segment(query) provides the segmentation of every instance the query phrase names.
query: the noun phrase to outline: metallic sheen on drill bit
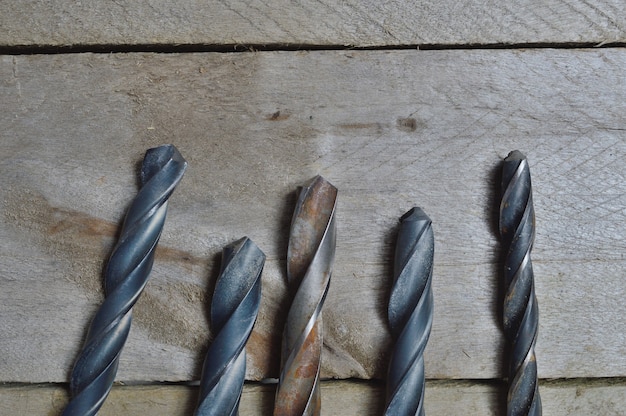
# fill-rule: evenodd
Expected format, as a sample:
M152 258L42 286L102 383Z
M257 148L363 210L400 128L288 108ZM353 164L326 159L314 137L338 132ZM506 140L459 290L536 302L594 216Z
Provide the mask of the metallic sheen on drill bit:
M388 317L392 335L395 341L388 370L386 416L424 415L424 394L425 390L424 351L431 331L433 316L432 274L434 251L434 237L430 218L419 208L415 207L401 217L401 224L397 239L394 266L394 279L388 307Z
M541 415L542 411L538 385L536 359L534 350L538 332L538 307L535 294L534 279L530 255L533 245L535 233L535 218L533 205L530 172L526 157L520 151L513 151L504 159L502 179L502 189L503 193L500 209L500 230L504 255L504 275L506 291L504 303L504 328L510 349L509 374L509 388L507 402L507 412L509 416Z
M319 389L320 360L322 349L322 324L321 311L329 286L334 258L336 237L335 216L337 188L318 175L307 185L301 188L292 221L288 250L288 262L287 269L289 288L295 293L288 315L282 342L282 369L279 380L274 411L274 416L320 415L321 399Z
M120 237L112 253L104 274L105 299L90 325L85 343L72 372L70 387L72 398L62 415L77 416L95 415L103 404L110 390L117 371L119 357L130 330L133 307L146 285L153 263L155 251L166 217L168 199L183 176L187 163L175 147L171 144L147 150L144 158L140 177L142 186L127 212L121 231Z
M261 276L266 256L249 238L245 237L225 247L222 256L221 271L217 281L211 305L211 329L215 335L205 359L200 387L199 405L194 415L201 416L232 416L237 415L245 378L246 364L246 355L245 346L249 338L258 314L261 298Z

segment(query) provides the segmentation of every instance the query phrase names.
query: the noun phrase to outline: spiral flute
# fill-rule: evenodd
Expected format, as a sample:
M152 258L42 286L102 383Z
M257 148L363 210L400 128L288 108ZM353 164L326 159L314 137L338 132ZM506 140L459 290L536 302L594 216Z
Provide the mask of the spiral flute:
M141 189L133 201L126 215L119 240L114 248L104 274L105 299L90 325L85 343L76 362L71 376L70 387L72 398L62 414L68 416L78 416L95 415L104 402L110 390L117 371L119 357L130 330L133 307L146 285L153 263L155 251L166 217L168 199L183 176L187 163L175 147L171 144L147 150L143 161L141 173Z
M388 308L388 317L392 335L395 341L388 370L386 416L424 415L424 394L425 390L424 351L431 331L433 316L432 274L434 251L434 237L430 218L419 208L415 207L401 217L394 262L394 278Z
M319 384L320 361L322 349L322 322L321 311L329 286L334 258L336 237L335 214L337 188L318 175L307 185L301 189L292 220L287 259L287 269L289 288L295 293L288 315L282 342L282 367L276 396L274 416L319 415L321 407Z
M533 245L535 233L535 222L529 166L525 156L520 151L513 151L504 160L502 179L502 199L500 207L500 231L504 255L504 277L506 290L504 302L504 330L510 346L509 377L509 387L507 401L507 412L509 416L541 415L542 411L538 385L536 359L534 350L538 332L538 308L534 286L534 279L530 255Z
M238 414L238 408L245 378L246 362L245 346L251 333L258 314L261 298L261 277L266 255L249 239L245 237L225 247L223 251L220 276L217 281L211 305L211 328L216 335L207 353L203 368L200 389L199 403L195 413L196 416L233 416Z

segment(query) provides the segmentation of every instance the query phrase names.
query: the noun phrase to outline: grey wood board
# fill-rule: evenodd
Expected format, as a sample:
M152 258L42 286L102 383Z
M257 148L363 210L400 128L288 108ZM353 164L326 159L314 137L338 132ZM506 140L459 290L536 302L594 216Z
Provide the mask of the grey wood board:
M540 388L544 413L556 416L615 416L622 415L626 402L626 387L621 383L577 381L573 382L541 383ZM449 382L427 381L424 406L428 415L459 415L464 414L493 416L505 413L503 400L506 388L504 384L486 384L466 382ZM179 415L188 415L192 413L197 399L197 387L185 386L115 386L99 414L103 416L124 414ZM322 415L353 415L358 416L379 415L383 412L384 400L384 387L379 384L360 383L348 381L329 381L321 383L322 401ZM0 387L0 410L3 414L22 415L45 414L53 416L60 415L68 399L67 391L59 386L39 386ZM242 416L271 415L275 391L272 385L245 385L238 414Z
M129 45L269 45L343 45L356 46L427 45L593 43L626 42L626 18L621 0L523 0L512 5L506 2L446 1L430 0L418 2L402 1L332 1L306 0L297 2L248 0L208 2L185 0L174 2L163 0L140 2L125 0L106 2L96 0L44 2L32 0L18 2L3 1L0 17L0 45L8 46Z
M66 382L89 322L102 299L102 269L114 243L118 227L138 185L137 169L146 148L171 141L188 158L190 169L173 196L151 279L136 308L132 332L121 357L119 380L198 380L204 352L210 341L207 312L223 246L247 234L267 253L260 315L248 347L248 379L277 377L281 330L289 304L285 281L286 248L296 187L319 172L339 187L336 266L324 310L323 377L384 378L391 342L386 321L394 234L399 216L417 204L433 219L436 243L433 287L435 299L434 326L425 357L428 378L502 378L504 369L497 220L500 161L515 147L529 154L537 218L537 235L533 258L541 321L537 352L540 378L625 376L626 372L624 253L625 176L623 165L626 153L624 50L546 50L264 52L236 54L86 54L0 57L1 187L0 250L0 382Z

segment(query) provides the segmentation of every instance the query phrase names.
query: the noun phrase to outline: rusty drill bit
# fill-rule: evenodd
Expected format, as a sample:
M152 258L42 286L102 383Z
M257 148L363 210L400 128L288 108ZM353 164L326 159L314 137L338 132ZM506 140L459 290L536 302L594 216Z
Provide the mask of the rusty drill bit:
M216 335L207 353L204 363L200 388L199 403L195 413L196 416L210 416L237 415L241 395L245 378L246 364L245 346L251 333L258 314L261 297L261 277L266 255L249 239L245 237L225 247L223 251L221 269L216 285L211 305L211 328Z
M388 370L387 391L387 403L385 415L390 416L413 415L424 415L424 405L425 379L423 354L431 331L433 316L432 274L434 251L434 237L430 218L419 208L415 207L402 216L395 252L393 285L388 306L388 317L392 335L395 341Z
M502 179L502 199L500 207L500 230L504 255L504 276L506 291L504 303L504 330L510 349L509 374L509 387L507 401L507 412L509 416L542 415L541 402L538 386L536 358L534 352L538 331L538 306L535 293L533 271L530 257L535 235L535 220L530 173L526 157L520 151L513 151L504 159Z
M72 397L63 414L67 416L78 416L95 415L104 402L110 390L116 374L120 354L130 330L133 307L146 285L153 263L155 250L165 221L168 199L183 176L187 163L175 147L171 144L147 150L144 158L140 177L142 186L127 212L121 231L121 235L112 253L104 274L105 299L90 325L85 342L72 372L70 386Z
M322 349L322 326L321 311L329 286L334 258L336 237L335 212L337 188L318 175L307 185L301 188L292 221L288 249L288 258L287 271L289 287L295 294L288 314L282 342L282 367L276 397L274 416L319 415L321 407L319 384L320 361Z

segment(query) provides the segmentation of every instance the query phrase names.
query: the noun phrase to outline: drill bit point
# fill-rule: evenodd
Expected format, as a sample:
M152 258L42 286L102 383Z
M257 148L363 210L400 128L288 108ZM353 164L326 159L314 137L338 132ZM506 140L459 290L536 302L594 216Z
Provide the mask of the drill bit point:
M321 401L319 390L319 376L322 347L322 326L321 311L329 287L334 257L336 236L335 215L337 188L320 176L316 176L300 189L292 221L288 249L287 275L290 291L295 294L288 314L282 341L282 365L276 397L274 412L274 416L320 415Z
M250 336L259 311L261 296L261 276L266 256L249 238L245 237L223 248L221 270L216 285L211 305L211 327L214 334L214 339L207 353L203 367L198 406L195 413L196 416L206 416L237 415L239 404L245 378L246 358L245 346Z
M144 183L157 173L162 166L169 162L183 165L181 175L187 167L187 163L178 150L174 145L168 144L148 149L145 154L144 159L142 163L141 178L142 183Z
M512 150L504 160L506 161L504 162L509 162L521 160L526 159L526 157L521 151L517 150Z
M500 206L500 231L504 255L504 264L503 271L506 290L504 301L503 327L510 348L509 367L509 388L507 400L507 415L512 416L539 416L542 412L538 386L536 356L534 351L538 332L538 317L539 313L534 285L534 277L530 255L534 243L535 229L535 215L533 205L530 172L526 157L520 151L512 151L504 161L502 173L502 200Z
M434 238L431 221L421 208L414 207L401 217L395 253L393 284L388 307L388 318L391 331L395 342L389 365L387 385L387 403L385 412L386 416L407 415L424 415L425 372L423 354L431 331L433 315L432 275L434 251Z
M105 299L91 322L85 342L73 369L70 382L72 398L65 409L63 415L71 416L75 415L88 416L95 415L103 404L111 388L118 368L119 356L129 334L132 317L132 309L145 287L153 264L155 251L165 220L167 209L167 202L171 194L180 181L186 168L186 162L174 146L169 145L149 150L144 159L141 175L142 186L127 211L118 241L112 252L104 274Z
M420 207L414 207L400 217L400 222L408 221L412 221L425 220L430 221L430 219Z

